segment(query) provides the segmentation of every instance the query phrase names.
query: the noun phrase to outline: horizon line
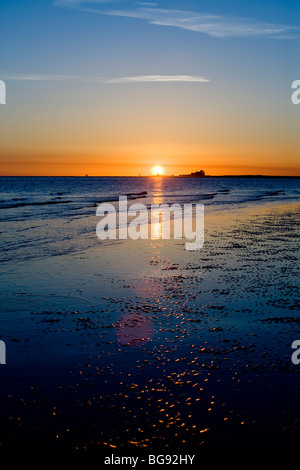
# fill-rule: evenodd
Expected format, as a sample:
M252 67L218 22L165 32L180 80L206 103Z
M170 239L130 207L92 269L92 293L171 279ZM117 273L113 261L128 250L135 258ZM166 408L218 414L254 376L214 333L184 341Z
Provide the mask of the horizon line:
M146 175L0 175L1 178L150 178L148 177L155 178L194 178L198 179L215 178L226 178L231 177L235 178L239 177L243 178L247 177L256 178L300 178L300 175L281 175L259 174L241 174L207 175L199 177L188 174L182 175L153 175L150 174Z

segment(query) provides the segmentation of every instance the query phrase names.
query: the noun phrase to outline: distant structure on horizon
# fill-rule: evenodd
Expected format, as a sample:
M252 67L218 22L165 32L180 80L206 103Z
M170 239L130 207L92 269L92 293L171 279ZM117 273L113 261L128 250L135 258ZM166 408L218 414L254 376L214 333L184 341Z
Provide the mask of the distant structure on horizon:
M189 174L184 174L178 176L182 177L205 177L205 172L204 170L200 170L200 171L193 172Z

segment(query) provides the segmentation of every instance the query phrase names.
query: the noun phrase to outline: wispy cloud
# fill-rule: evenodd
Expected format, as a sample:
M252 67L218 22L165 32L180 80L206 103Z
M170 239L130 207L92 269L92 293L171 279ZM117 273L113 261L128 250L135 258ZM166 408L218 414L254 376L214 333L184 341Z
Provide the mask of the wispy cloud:
M29 81L51 81L68 82L73 81L73 82L96 83L104 83L105 79L101 77L86 76L76 75L70 75L48 74L33 74L11 73L0 73L1 77L5 80Z
M72 82L91 83L114 84L138 83L175 82L197 82L201 83L210 82L210 79L198 76L184 75L148 75L136 76L122 77L108 78L92 76L68 75L44 74L30 74L0 73L1 78L6 80L29 81L45 81Z
M136 1L135 4L138 5L149 7L156 7L157 5L157 3L151 2Z
M56 0L52 3L55 5L66 7L75 8L85 3L94 4L100 4L117 3L121 3L128 2L128 0L118 0L120 1L114 0L65 0Z
M160 82L210 82L210 79L204 78L204 77L184 75L147 75L143 76L138 76L118 78L107 80L106 83L131 83Z
M189 11L170 9L164 9L156 8L155 4L144 2L129 2L130 5L135 5L134 8L111 10L103 9L103 5L114 3L116 4L129 3L125 0L121 1L111 0L57 0L54 4L59 6L73 8L83 11L105 15L127 17L140 19L156 25L175 27L205 34L214 37L222 38L231 37L258 37L262 36L280 39L291 39L297 37L294 32L300 27L275 24L259 21L252 19L238 17L219 15ZM86 4L100 5L101 8L86 6Z

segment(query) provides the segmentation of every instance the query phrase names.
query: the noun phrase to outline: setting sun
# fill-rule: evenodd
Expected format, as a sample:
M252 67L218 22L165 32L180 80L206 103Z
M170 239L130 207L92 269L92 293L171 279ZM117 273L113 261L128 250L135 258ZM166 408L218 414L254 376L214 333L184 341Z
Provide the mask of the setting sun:
M163 171L163 168L159 166L155 166L152 170L153 174L156 175L162 175Z

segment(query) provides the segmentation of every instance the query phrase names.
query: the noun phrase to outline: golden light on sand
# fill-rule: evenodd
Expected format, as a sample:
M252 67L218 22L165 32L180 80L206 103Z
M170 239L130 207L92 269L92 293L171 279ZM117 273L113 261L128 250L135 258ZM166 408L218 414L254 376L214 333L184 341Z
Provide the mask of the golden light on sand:
M163 173L163 168L159 166L155 166L152 170L153 174L156 175L162 175Z

